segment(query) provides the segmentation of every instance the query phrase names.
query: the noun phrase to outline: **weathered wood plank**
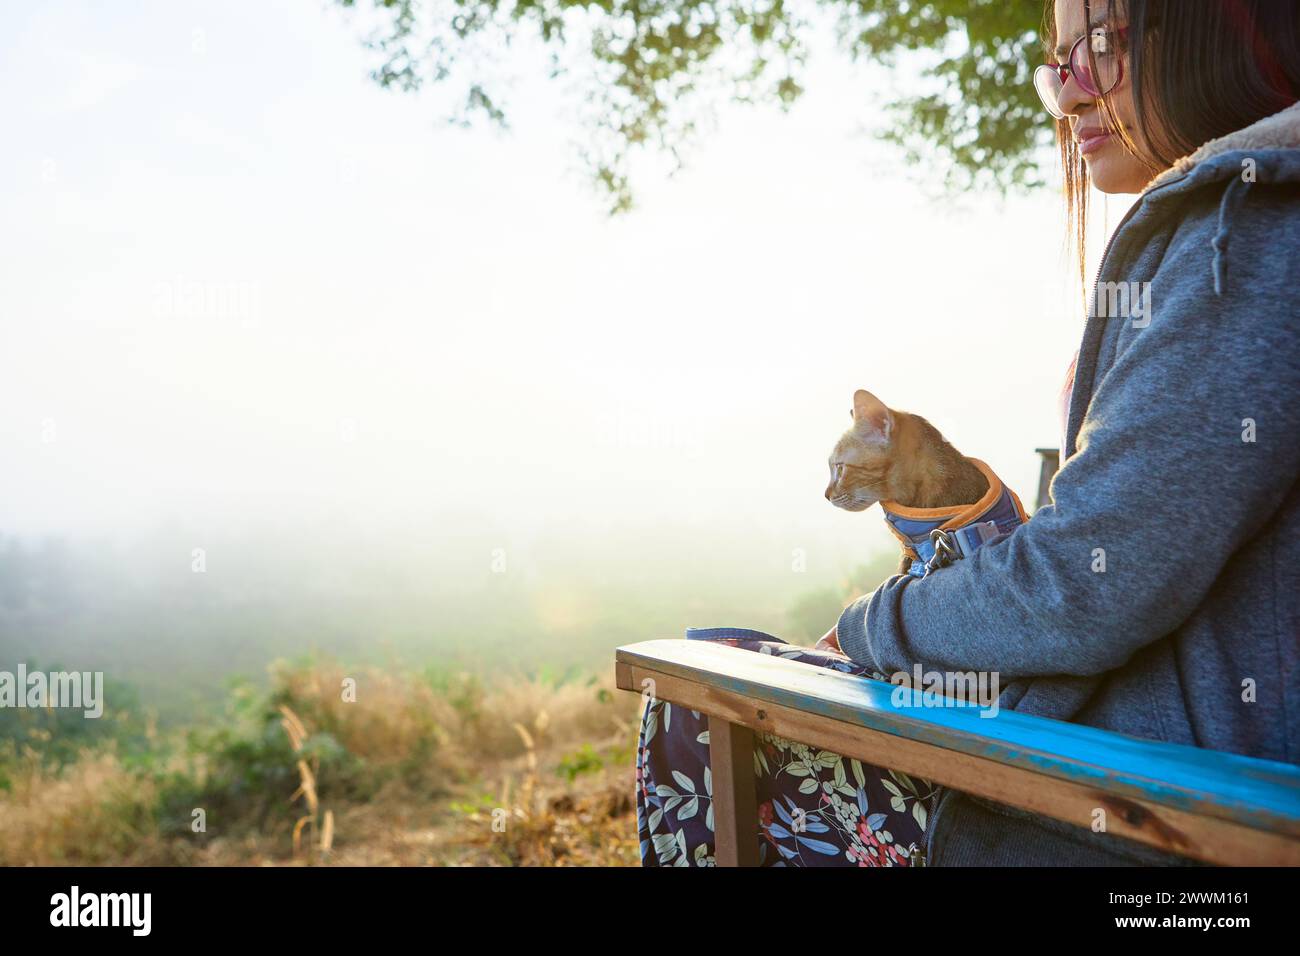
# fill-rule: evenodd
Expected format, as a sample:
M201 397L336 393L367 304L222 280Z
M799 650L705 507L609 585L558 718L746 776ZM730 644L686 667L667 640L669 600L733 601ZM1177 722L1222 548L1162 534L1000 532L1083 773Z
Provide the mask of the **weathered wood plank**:
M753 751L753 732L748 728L710 715L708 719L715 841L715 861L718 866L758 866L758 824Z
M646 679L653 680L656 696L753 729L767 731L1079 825L1090 826L1096 809L1106 810L1108 832L1213 862L1300 864L1300 767L1160 743L1005 711L994 718L981 718L975 708L912 707L893 703L890 686L774 657L702 642L654 641L618 649L619 687L639 690Z

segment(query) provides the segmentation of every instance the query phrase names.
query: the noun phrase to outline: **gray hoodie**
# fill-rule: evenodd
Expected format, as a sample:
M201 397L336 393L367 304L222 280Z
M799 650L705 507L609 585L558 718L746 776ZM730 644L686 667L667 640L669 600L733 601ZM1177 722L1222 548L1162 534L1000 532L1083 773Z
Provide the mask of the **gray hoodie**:
M1000 706L1141 737L1295 763L1300 762L1300 300L1300 110L1298 105L1206 145L1154 179L1114 232L1101 264L1076 366L1061 468L1051 485L1052 501L1009 537L923 579L898 575L845 610L837 626L843 652L888 674L924 670L998 672L1004 688ZM1064 825L948 791L928 832L931 863L1068 864L1174 861L1127 841Z

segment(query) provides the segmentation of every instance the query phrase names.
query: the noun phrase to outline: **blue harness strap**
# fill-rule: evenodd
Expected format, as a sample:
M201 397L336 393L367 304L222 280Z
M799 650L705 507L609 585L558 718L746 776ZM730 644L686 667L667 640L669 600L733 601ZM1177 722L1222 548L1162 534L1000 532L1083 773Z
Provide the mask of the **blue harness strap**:
M988 478L989 489L979 502L947 508L913 509L893 502L881 502L886 521L912 561L908 574L921 578L933 571L969 556L982 546L1002 539L1028 519L1018 498L982 461L971 460Z

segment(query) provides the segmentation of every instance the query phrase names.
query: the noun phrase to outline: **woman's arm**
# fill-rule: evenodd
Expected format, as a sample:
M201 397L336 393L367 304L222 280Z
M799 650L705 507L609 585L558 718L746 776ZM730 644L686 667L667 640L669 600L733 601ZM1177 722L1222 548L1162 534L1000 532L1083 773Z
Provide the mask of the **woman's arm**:
M1294 286L1300 255L1273 231L1280 220L1292 227L1300 218L1300 201L1292 199L1283 216L1274 205L1266 223L1239 216L1232 233L1233 280L1221 296L1212 291L1208 243L1173 241L1151 286L1152 316L1146 329L1125 322L1115 362L1096 386L1077 446L1053 482L1054 502L1006 539L924 579L897 576L844 611L835 630L844 653L887 673L909 670L918 662L931 669L999 671L1005 678L1099 674L1124 664L1137 650L1176 629L1194 611L1239 546L1263 528L1300 473L1300 310ZM1255 441L1243 441L1244 419L1255 422Z

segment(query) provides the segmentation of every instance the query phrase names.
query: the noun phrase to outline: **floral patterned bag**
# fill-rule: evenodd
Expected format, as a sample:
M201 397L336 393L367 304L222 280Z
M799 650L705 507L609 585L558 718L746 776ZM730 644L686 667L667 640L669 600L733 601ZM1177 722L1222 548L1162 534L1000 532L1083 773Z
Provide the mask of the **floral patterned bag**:
M759 818L760 865L768 866L909 866L923 857L924 833L940 789L926 781L764 733L756 736L754 757ZM637 817L643 866L705 866L714 865L714 830L707 719L701 713L651 699L643 716L637 756ZM707 640L864 677L883 679L870 668L837 654L798 647L758 631L731 628L689 629L687 639Z

